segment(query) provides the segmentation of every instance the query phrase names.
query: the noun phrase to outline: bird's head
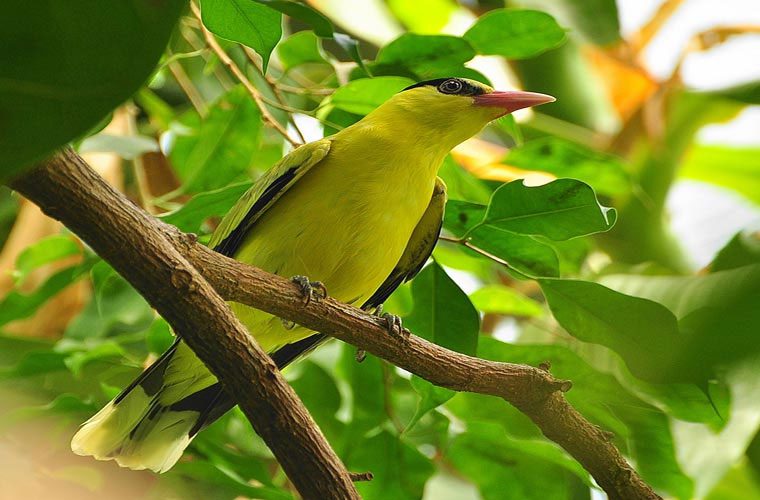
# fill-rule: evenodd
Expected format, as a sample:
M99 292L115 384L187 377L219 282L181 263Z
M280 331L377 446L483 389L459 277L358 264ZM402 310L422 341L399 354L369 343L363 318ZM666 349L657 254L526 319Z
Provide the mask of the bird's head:
M452 77L425 81L409 86L390 99L383 107L405 121L414 123L418 132L426 131L431 132L437 139L446 142L451 148L479 132L486 124L495 119L517 110L555 101L553 97L544 94L521 91L497 91L487 85L469 79Z

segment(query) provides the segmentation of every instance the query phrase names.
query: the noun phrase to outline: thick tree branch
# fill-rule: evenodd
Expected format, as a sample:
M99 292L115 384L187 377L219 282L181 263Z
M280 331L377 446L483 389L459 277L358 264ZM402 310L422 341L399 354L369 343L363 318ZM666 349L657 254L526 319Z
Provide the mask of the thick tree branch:
M220 296L166 237L165 226L134 205L107 184L75 153L68 149L13 182L12 187L39 205L46 214L61 221L78 235L135 287L157 310L219 379L243 410L257 432L266 442L301 495L308 499L359 499L358 494L348 473L293 390L280 375L273 362L258 346Z
M137 246L148 263L132 262L132 268L117 268L127 276L147 272L161 272L165 281L176 274L174 257L167 260L151 246L170 240L178 252L196 268L183 271L195 273L197 269L225 299L247 304L310 328L333 336L385 359L437 385L460 391L474 392L503 398L531 418L547 437L560 445L586 468L611 499L654 499L659 497L627 463L605 432L589 422L568 403L562 392L570 390L570 383L553 378L546 370L523 365L488 361L447 350L413 335L406 339L388 334L384 322L357 309L328 298L305 305L299 290L290 281L219 255L172 227L154 222L141 224L138 239L145 241ZM146 219L145 215L113 192L105 193L97 176L83 169L81 159L68 152L47 167L32 173L14 185L24 194L28 194L49 213L58 218L87 240L114 240L121 245L109 254L101 253L98 246L92 245L105 259L120 259L112 253L127 252L122 242L133 241L120 219L124 217ZM246 367L213 368L221 359L228 359L226 351L239 349L249 343L239 337L239 324L230 320L228 309L222 315L231 327L230 334L214 330L216 346L210 347L197 332L190 346L212 367L213 372L232 380L261 380L258 373L243 376ZM249 383L230 390L238 402L254 411L262 402L250 402L253 386ZM251 357L243 357L236 354L234 363L252 363ZM189 294L206 296L209 290L196 288ZM193 274L192 283L205 286L205 281ZM175 303L172 311L181 310L192 305ZM176 287L164 287L167 294L177 295ZM90 213L86 222L80 221L83 212ZM272 377L269 363L264 377ZM257 390L254 397L270 397ZM259 416L245 412L254 422ZM60 170L55 173L48 172L52 167ZM173 324L173 317L166 317Z

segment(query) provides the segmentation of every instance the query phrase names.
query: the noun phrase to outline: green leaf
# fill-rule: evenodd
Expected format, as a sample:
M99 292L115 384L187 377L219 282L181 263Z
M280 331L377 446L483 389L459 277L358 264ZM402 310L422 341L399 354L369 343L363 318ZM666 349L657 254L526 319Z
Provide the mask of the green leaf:
M65 268L53 274L33 291L29 293L22 293L16 290L12 290L0 300L0 327L12 321L29 317L41 306L54 296L78 280L85 276L87 272L94 263L94 259L87 259L83 263Z
M258 150L258 140L261 129L261 116L260 111L242 86L238 86L214 102L205 118L199 121L195 114L187 114L182 124L173 127L174 143L169 151L172 164L183 181L182 192L196 192L213 190L242 179L250 167Z
M678 318L680 328L688 343L680 348L678 344L670 346L670 352L681 357L682 363L705 369L711 369L719 365L730 364L757 353L760 349L757 340L757 333L760 329L760 310L756 305L760 300L760 263L728 270L697 276L645 276L623 275L605 277L602 281L605 285L630 295L656 301L665 306Z
M559 26L552 16L543 12L530 10L504 9L497 9L491 11L478 19L476 23L465 33L464 38L470 42L480 54L489 55L498 55L511 59L520 59L532 57L562 44L565 39L565 30Z
M303 31L294 34L281 42L277 48L277 53L285 71L306 63L319 63L328 64L321 52L319 44L319 40L311 31Z
M695 145L690 149L683 161L679 174L680 176L722 186L734 190L755 203L760 205L760 148Z
M666 382L699 382L705 379L704 367L681 365L676 358L682 344L676 318L667 308L653 301L626 295L596 283L576 280L541 279L540 284L553 315L564 329L582 341L603 345L618 353L623 359L633 374L645 380L657 383Z
M466 354L474 354L477 348L479 328L479 316L467 296L439 265L432 263L422 270L412 282L412 291L414 306L411 314L404 319L406 325L419 336L449 349Z
M81 244L76 241L73 236L63 235L54 235L43 239L27 247L20 253L16 259L14 274L17 283L22 283L31 272L42 266L73 255L81 255L82 251Z
M105 152L117 153L121 158L132 160L148 152L159 152L159 146L155 139L145 136L122 136L112 135L105 133L100 133L84 139L78 149L78 153Z
M90 345L98 345L93 341L122 333L142 332L152 324L154 317L154 313L152 309L138 292L104 261L100 261L91 271L93 284L93 298L85 307L69 324L63 338L73 341L90 341Z
M387 418L384 404L386 395L382 362L374 356L368 354L362 363L357 363L355 358L356 350L353 346L343 344L339 363L336 369L339 376L350 384L353 396L351 412L351 426L359 433L376 427L383 423Z
M252 0L258 3L265 5L290 17L308 24L317 36L325 38L330 38L334 36L334 29L330 20L318 11L305 3L285 0Z
M360 115L366 115L404 88L414 83L411 79L399 77L384 76L384 77L358 79L338 88L329 100L332 105L341 110Z
M754 264L760 264L760 232L739 232L719 251L709 266L710 272L716 272L733 269L744 266Z
M371 471L374 477L372 481L356 483L356 485L362 498L366 500L416 500L422 497L424 487L428 479L432 476L435 469L430 460L415 449L387 431L382 432L353 446L345 461L351 471Z
M388 44L380 50L374 63L371 67L374 74L383 74L381 68L385 66L399 66L407 69L421 79L428 79L446 76L461 76L455 73L464 68L464 63L472 59L476 54L470 43L461 38L447 35L422 35L410 33L406 33Z
M543 315L543 308L538 302L518 292L514 289L503 285L494 284L486 285L470 295L470 299L475 307L480 311L486 314L498 314L519 316L526 317L537 317Z
M364 62L359 50L359 42L347 34L341 33L335 33L333 37L334 40L358 66L361 69L366 73L371 76L371 74Z
M454 13L458 11L458 6L456 2L452 0L416 0L413 2L406 0L388 0L387 4L394 15L405 25L409 28L409 31L417 33L434 34L442 32Z
M535 187L525 186L521 180L514 181L502 186L494 192L483 220L480 224L527 235L538 235L559 241L590 234L608 231L614 225L616 213L614 209L601 206L597 200L593 189L585 183L572 179L559 179L544 185Z
M587 40L598 45L608 45L618 42L621 37L617 4L615 0L520 0L520 5L526 7L545 11L556 17L559 22L572 28L579 33Z
M556 254L553 249L530 236L519 234L490 225L480 225L487 210L485 206L479 204L449 200L447 204L444 219L444 227L460 238L466 237L467 244L478 248L488 253L522 275L534 277L545 276L554 277L559 276L559 262Z
M480 324L479 315L467 296L435 261L423 269L412 282L413 310L404 320L407 327L416 334L439 345L458 352L473 355L476 351ZM410 428L425 414L454 396L453 391L434 386L426 381L420 379L413 382L414 389L420 394L421 398L416 412L408 426Z
M179 0L128 0L120 2L93 2L86 0L72 0L62 4L53 0L31 3L20 0L4 2L0 31L0 107L3 132L0 136L0 149L3 153L3 165L0 169L0 183L54 150L81 136L101 121L117 106L132 95L150 75L164 50L175 23L186 2Z
M160 216L165 222L174 225L184 232L199 233L205 220L211 217L220 217L225 215L245 192L251 187L251 182L247 181L240 183L232 184L218 189L197 194L181 207L171 212Z
M344 425L338 421L336 415L342 403L341 395L332 376L325 369L313 362L306 360L296 365L299 372L297 378L289 381L321 429L326 435L330 441L337 440L343 430Z
M264 72L266 70L271 53L279 41L282 34L282 16L279 12L259 2L251 0L201 0L201 12L204 25L213 33L223 38L246 45L256 51L262 57Z
M597 193L609 196L617 196L629 193L632 189L631 180L625 170L623 162L618 158L608 154L592 150L566 140L554 137L544 137L529 141L517 148L511 150L503 162L523 169L547 172L559 177L565 177L577 179L591 185Z
M499 425L472 422L468 424L468 431L456 437L446 452L446 457L458 470L477 484L484 500L567 499L590 498L588 475L581 466L571 459L557 446L544 441L511 439Z

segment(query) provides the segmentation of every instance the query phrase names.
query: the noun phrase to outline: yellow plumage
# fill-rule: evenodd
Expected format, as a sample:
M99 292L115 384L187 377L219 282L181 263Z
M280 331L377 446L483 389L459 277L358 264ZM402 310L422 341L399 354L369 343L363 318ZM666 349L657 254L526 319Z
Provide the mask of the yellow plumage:
M211 239L210 246L241 261L285 277L300 275L323 282L330 295L340 301L375 308L403 281L412 277L428 258L440 229L445 196L444 185L435 177L444 157L454 146L472 136L493 119L511 110L547 101L547 97L529 93L501 94L479 83L461 79L445 79L422 83L398 94L356 124L328 138L297 148L264 175L227 215ZM214 377L184 344L178 343L118 398L85 424L72 441L73 451L100 459L115 459L123 466L165 471L174 464L197 431L230 405ZM241 304L230 305L263 348L270 352L314 334L302 328L287 329L279 319ZM515 105L515 99L533 96L533 103Z

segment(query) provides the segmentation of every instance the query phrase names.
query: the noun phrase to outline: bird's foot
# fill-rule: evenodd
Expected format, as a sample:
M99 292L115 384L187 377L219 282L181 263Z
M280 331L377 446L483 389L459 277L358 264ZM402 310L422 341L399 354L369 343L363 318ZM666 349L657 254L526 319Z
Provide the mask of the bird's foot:
M390 335L401 337L403 341L408 339L411 333L403 327L402 320L399 316L389 313L383 311L383 306L381 305L375 309L374 315L382 319L386 322L386 329Z
M298 275L291 278L291 281L299 287L305 301L303 305L308 305L313 300L317 302L327 297L327 291L323 283L319 281L311 281L306 276Z

